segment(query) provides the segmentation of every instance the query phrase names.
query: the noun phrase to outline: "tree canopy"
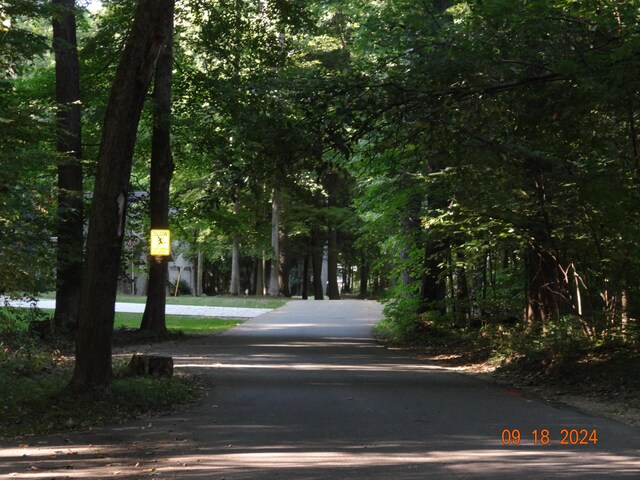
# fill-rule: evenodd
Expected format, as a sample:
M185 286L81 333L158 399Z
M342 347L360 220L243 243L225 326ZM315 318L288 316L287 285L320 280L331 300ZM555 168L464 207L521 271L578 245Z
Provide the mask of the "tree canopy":
M636 341L639 309L640 234L638 113L640 74L638 1L457 0L361 2L350 0L185 0L176 2L172 81L171 142L175 171L171 182L169 220L186 257L197 258L205 294L240 293L308 296L312 284L315 298L352 294L385 299L388 319L405 335L433 323L461 328L512 328L535 336L560 331L583 342ZM52 288L56 196L53 66L49 9L44 2L10 0L0 10L0 225L0 293L34 293ZM79 9L85 191L91 191L107 100L137 2L105 1L97 15ZM136 139L129 190L148 191L154 107L146 101ZM136 222L148 226L148 213L140 212Z

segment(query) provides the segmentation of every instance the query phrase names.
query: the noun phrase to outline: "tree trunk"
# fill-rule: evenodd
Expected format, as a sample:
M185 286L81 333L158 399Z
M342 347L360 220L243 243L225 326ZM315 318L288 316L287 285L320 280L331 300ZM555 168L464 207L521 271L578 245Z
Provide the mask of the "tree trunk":
M444 314L446 313L445 303L446 297L446 284L442 275L443 270L437 257L437 253L442 251L442 247L438 246L429 245L425 247L423 269L421 296L424 310L436 310Z
M53 0L54 9L53 24L53 45L55 52L56 67L57 137L57 150L60 156L58 168L57 246L56 291L56 306L54 321L55 326L64 330L75 330L78 323L82 277L83 249L83 194L82 189L83 175L81 159L81 116L79 66L76 35L75 0Z
M335 227L335 220L331 218L331 213L330 211L328 222L328 296L330 300L335 300L340 299L340 293L338 285L338 233ZM332 172L328 174L326 183L329 209L335 206L336 202L336 196L338 180L337 173Z
M464 322L470 319L468 304L469 304L469 291L467 279L466 270L464 267L456 267L455 304L455 320L457 325L462 326Z
M562 314L572 312L567 289L568 285L562 281L559 274L558 261L553 255L537 247L530 247L527 253L526 262L526 293L527 304L526 309L526 319L530 324L543 325L551 319L558 319Z
M241 294L240 275L240 268L239 237L237 233L234 233L233 237L231 279L229 291L230 295L237 296ZM239 184L236 184L234 196L234 207L233 214L237 217L239 210Z
M336 230L330 226L328 240L328 296L330 300L335 300L340 299L340 292L338 284L338 249L337 230Z
M314 299L317 300L324 300L324 290L322 282L322 268L324 252L324 239L320 231L317 227L312 227L312 235L311 239L312 251L312 263L313 277Z
M256 291L256 296L264 296L265 265L265 261L263 257L257 259L258 264L257 265Z
M239 256L240 258L239 249L239 239L237 235L234 235L232 242L232 259L231 278L229 290L230 295L235 296L240 295L240 263Z
M360 287L359 296L362 298L366 298L368 294L368 268L365 256L363 254L361 260L361 265L359 270L360 276Z
M280 292L279 282L280 268L280 252L279 243L280 221L280 208L281 192L279 186L276 186L273 191L272 208L272 230L271 234L272 256L269 280L268 293L269 296L278 296Z
M309 252L304 256L303 265L303 271L302 280L301 293L302 299L307 300L309 294L308 290L309 284L309 268L310 264L309 257Z
M280 270L278 282L281 296L291 297L290 284L289 280L291 268L291 257L290 253L291 247L290 241L287 235L282 235L280 242Z
M199 251L197 255L197 263L196 286L196 296L203 296L203 257L202 252Z
M74 391L85 391L95 388L109 391L112 381L111 345L118 275L124 236L127 199L133 154L139 120L158 56L170 36L167 19L173 13L173 0L139 0L133 24L113 84L106 111L99 152L87 242L86 265L83 273L82 292L78 332L76 340L76 361L71 386Z
M170 138L172 73L173 63L172 49L173 13L166 18L167 24L165 28L170 32L167 42L159 57L156 65L154 91L152 144L150 182L150 216L152 229L169 229L169 190L174 167L171 150ZM140 329L146 331L151 331L163 334L167 332L165 314L168 273L168 257L158 257L154 259L150 257L149 277L147 291L147 299Z

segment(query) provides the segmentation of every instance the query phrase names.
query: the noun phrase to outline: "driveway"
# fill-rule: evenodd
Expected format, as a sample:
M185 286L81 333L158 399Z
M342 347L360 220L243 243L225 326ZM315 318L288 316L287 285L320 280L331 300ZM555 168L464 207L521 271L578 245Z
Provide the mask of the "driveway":
M3 444L0 454L0 478L129 478L232 479L459 479L640 478L640 430L612 421L587 415L477 379L416 361L379 346L371 337L371 327L381 315L381 307L375 302L347 301L293 301L282 308L250 320L224 335L156 346L156 352L173 355L177 368L188 368L204 375L211 387L203 401L183 412L92 431ZM520 444L503 445L503 430L520 431ZM581 446L582 429L592 436ZM567 430L567 445L561 445L562 430ZM549 430L548 445L543 443L543 430Z

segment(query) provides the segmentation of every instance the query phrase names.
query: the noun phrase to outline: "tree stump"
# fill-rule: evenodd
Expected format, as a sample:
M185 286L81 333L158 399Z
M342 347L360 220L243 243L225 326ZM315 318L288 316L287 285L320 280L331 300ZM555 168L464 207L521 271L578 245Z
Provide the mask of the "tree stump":
M140 354L134 354L129 362L128 367L131 372L136 375L147 375L159 377L171 377L173 373L173 361L172 357L156 355Z

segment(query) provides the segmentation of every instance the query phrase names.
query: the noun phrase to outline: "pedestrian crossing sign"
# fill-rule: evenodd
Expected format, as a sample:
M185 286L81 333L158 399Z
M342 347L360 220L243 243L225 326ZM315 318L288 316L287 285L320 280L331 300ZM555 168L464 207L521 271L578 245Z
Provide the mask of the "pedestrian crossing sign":
M151 256L170 256L170 230L166 229L152 229L150 239L150 252Z

